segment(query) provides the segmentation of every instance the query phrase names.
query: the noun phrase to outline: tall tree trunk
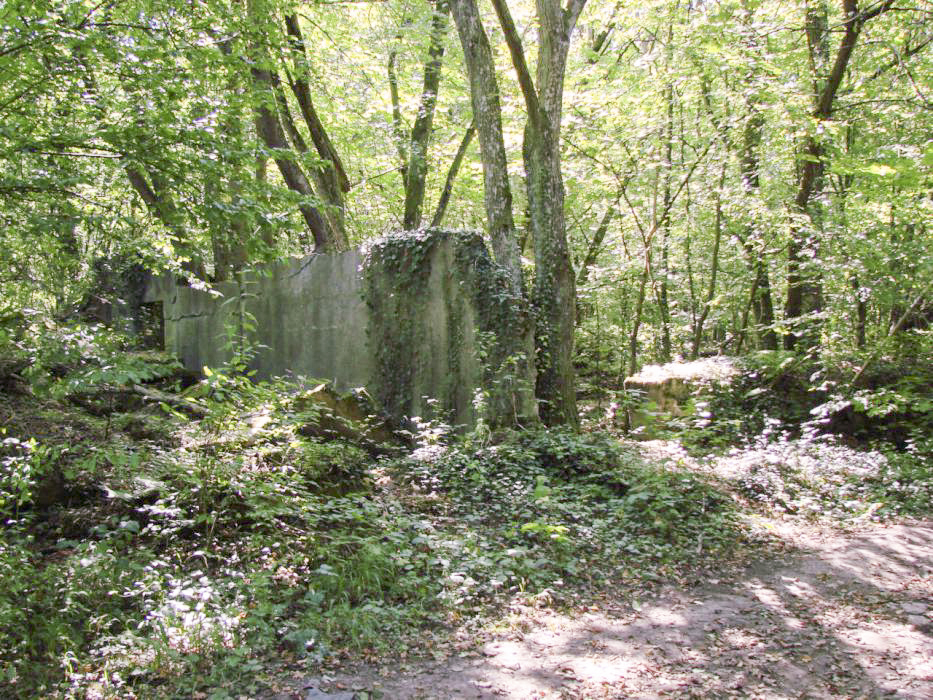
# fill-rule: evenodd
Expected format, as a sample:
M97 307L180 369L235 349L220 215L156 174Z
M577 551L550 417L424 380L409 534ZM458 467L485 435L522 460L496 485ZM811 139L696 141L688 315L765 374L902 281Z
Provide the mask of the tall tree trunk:
M758 278L754 277L749 294L749 298L745 306L738 326L738 330L735 334L736 339L733 350L734 355L740 355L747 335L749 314L755 301L758 287ZM733 322L733 328L737 327Z
M258 223L260 239L268 250L274 249L276 242L275 233L273 228L265 218L261 217ZM254 174L256 183L266 184L268 176L268 158L260 152L256 157Z
M660 223L661 239L661 275L658 299L661 322L661 360L666 363L670 361L672 356L671 333L671 318L668 292L670 269L670 213L672 196L674 119L674 85L669 80L664 89L664 98L666 106L666 119L664 129L664 160L663 209L665 213ZM673 17L668 20L667 44L665 48L666 61L665 71L672 71L673 55L674 25Z
M755 277L754 290L751 300L751 309L755 319L756 332L759 348L767 350L777 350L778 340L774 325L774 310L768 265L761 233L754 224L747 224L743 234L739 236L748 263L752 269ZM742 159L742 177L743 189L747 197L759 198L760 189L760 170L759 149L764 119L754 103L749 103L750 112L744 129Z
M650 249L646 249L644 266L641 275L633 318L633 325L630 333L629 342L629 351L627 375L632 376L638 371L638 336L643 317L644 304L646 297L647 289L647 285L650 275Z
M402 180L403 186L407 188L407 170L408 162L407 139L403 125L400 96L398 85L397 68L398 50L393 47L390 51L387 66L387 72L392 110L392 136L395 143L400 163L399 170ZM401 29L395 38L399 43L403 37ZM402 25L406 24L410 20L404 19Z
M541 402L540 409L544 423L578 425L573 362L573 338L575 322L575 281L568 248L564 215L564 197L560 153L560 128L564 77L571 34L586 0L571 0L565 10L557 0L536 0L539 29L539 45L535 81L528 69L520 39L505 0L493 0L527 108L528 116L525 132L525 140L530 216L535 255L535 279L531 298L536 315L537 375L536 394Z
M600 252L611 222L617 213L617 205L614 203L607 208L602 217L593 236L588 245L586 252L577 272L576 283L577 288L585 284L588 280L591 269L594 266Z
M801 340L805 349L810 349L818 343L819 325L809 315L819 312L822 304L818 262L814 257L818 252L818 242L813 224L814 213L811 207L813 197L818 191L825 170L826 160L823 145L818 135L813 132L804 139L800 150L800 160L796 194L790 208L791 222L788 247L787 290L784 315L785 322L791 329L783 338L784 349L793 350ZM860 33L867 21L891 8L894 0L885 0L860 13L856 0L842 0L844 14L843 35L830 71L822 82L820 72L827 52L828 30L824 5L807 11L807 36L815 74L813 120L821 122L831 120L836 96L846 72Z
M746 260L754 276L749 305L743 314L741 334L746 332L748 310L754 315L758 348L766 350L777 350L778 338L774 326L774 307L765 242L762 230L753 223L748 223L738 237L742 245ZM760 201L760 147L765 119L759 110L760 96L753 92L746 99L747 115L743 131L743 139L740 159L742 190L747 200ZM743 10L742 25L746 35L746 48L757 58L762 58L762 52L754 26L754 10L747 0L742 1ZM750 68L745 77L746 83L753 84L757 78Z
M575 385L572 360L576 289L566 238L563 207L563 186L560 172L559 149L557 128L549 125L531 135L532 170L529 177L534 198L530 200L532 231L535 255L535 276L532 299L536 315L538 374L536 394L541 401L542 418L546 424L577 424Z
M512 196L508 176L508 168L501 121L501 108L494 62L488 38L481 22L476 0L451 0L451 9L462 47L469 77L472 108L478 134L484 177L484 195L488 229L497 262L506 270L515 292L521 294L522 287L521 266L512 211Z
M290 88L298 104L301 115L322 165L309 167L309 173L315 184L316 191L323 201L322 213L326 218L338 249L346 248L345 203L344 194L351 189L342 159L333 144L313 103L309 83L310 72L305 43L297 15L292 13L285 16L285 22L293 68L288 78ZM283 119L287 111L287 103L284 104Z
M691 359L697 360L699 354L703 333L703 327L710 311L715 294L719 265L719 253L723 226L722 193L726 175L726 164L724 161L716 193L716 205L713 249L711 259L711 269L709 285L701 313L695 323L691 353Z
M333 144L314 106L308 81L309 69L304 39L298 21L297 15L290 14L286 16L286 27L289 37L295 71L290 81L290 86L296 98L302 115L318 154L330 170L333 179L332 188L342 193L348 192L350 188L349 180L342 159ZM342 199L331 203L342 205Z
M420 107L411 132L408 164L406 170L403 226L407 230L417 229L421 224L427 172L427 153L440 81L449 6L447 0L437 0L432 13L430 41L427 61L425 65Z
M866 344L867 312L867 304L863 297L860 283L857 275L853 272L851 272L849 279L855 301L856 316L854 329L855 333L855 344L858 349L863 349Z
M328 198L316 191L311 182L317 173L307 173L294 156L287 155L289 151L298 155L289 143L282 120L286 119L286 124L298 149L306 148L286 108L277 73L267 67L274 64L267 55L266 48L259 43L261 39L252 41L250 53L256 132L271 154L288 188L302 196L304 200L298 208L312 237L316 252L334 252L348 249L348 241L342 225L342 210L327 213L320 207L329 208ZM247 17L258 27L266 27L270 32L273 25L264 14L269 9L262 6L261 0L247 0ZM303 42L296 21L293 25L286 18L286 28L289 33L292 56L296 56L299 49L303 50ZM306 77L306 70L299 60L295 78L289 81L295 85Z
M287 186L309 200L318 200L307 175L295 159L287 156L282 153L291 150L279 117L259 94L257 98L256 113L256 131L267 147L273 151L273 158ZM299 209L313 238L315 250L321 252L330 252L345 250L348 246L344 233L333 229L315 204L307 201L299 205ZM274 94L274 79L270 71L254 66L251 73L256 84Z
M867 319L868 312L866 292L860 284L858 274L855 268L850 268L848 272L848 282L851 288L855 308L854 331L855 348L861 349L865 347L866 341ZM848 219L848 192L854 180L854 175L849 173L835 175L838 216L844 240L849 241L850 237ZM847 155L853 150L855 144L856 130L851 124L846 130L845 139L845 151ZM851 250L847 256L851 263L858 259Z

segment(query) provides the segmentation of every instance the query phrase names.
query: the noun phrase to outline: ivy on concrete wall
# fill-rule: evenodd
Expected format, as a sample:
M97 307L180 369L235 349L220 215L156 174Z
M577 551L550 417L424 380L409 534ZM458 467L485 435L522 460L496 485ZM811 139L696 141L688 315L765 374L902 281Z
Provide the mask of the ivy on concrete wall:
M437 419L461 425L487 424L493 427L536 421L537 413L533 395L534 378L531 321L525 301L513 293L504 271L493 262L479 233L430 229L389 235L373 243L366 258L364 292L370 313L369 342L376 364L372 385L375 398L393 415Z

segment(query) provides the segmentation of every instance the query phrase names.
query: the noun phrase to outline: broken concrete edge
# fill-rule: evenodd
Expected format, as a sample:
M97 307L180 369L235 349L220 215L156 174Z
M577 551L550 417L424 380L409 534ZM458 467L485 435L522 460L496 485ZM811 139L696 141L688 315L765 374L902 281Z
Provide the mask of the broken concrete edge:
M537 424L532 323L525 299L514 299L506 276L491 257L480 235L474 232L430 229L394 234L369 242L364 248L333 254L319 254L250 268L233 280L198 289L179 283L171 273L151 277L142 302L160 308L164 329L164 348L192 372L225 365L236 350L245 351L257 379L304 376L323 378L339 393L364 387L399 427L449 426L451 430Z
M727 385L744 371L740 358L718 356L687 362L673 362L662 365L646 365L637 373L625 379L623 385L628 397L625 413L625 427L641 439L652 439L673 420L693 415L694 411L693 400L697 393L714 387Z

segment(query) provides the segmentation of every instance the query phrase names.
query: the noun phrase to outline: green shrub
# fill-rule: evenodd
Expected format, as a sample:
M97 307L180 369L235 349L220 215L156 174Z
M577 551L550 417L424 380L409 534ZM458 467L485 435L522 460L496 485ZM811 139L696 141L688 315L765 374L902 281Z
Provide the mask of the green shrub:
M730 503L697 477L644 463L635 452L602 435L580 435L560 430L515 433L499 445L477 448L466 445L426 451L399 466L421 493L436 496L426 504L462 519L482 546L455 551L450 567L456 574L460 599L465 597L464 585L482 580L498 582L499 586L549 586L558 581L609 578L648 564L684 565L700 552L725 551L736 539Z

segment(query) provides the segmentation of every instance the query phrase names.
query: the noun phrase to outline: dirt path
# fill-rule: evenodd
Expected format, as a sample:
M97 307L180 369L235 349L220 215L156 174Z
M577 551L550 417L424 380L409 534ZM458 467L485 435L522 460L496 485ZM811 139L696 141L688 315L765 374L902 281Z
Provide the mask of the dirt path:
M770 525L787 545L784 555L762 560L691 589L665 588L648 600L620 601L618 609L592 610L574 618L536 607L516 607L507 625L479 650L439 661L355 667L305 682L304 688L277 697L313 700L383 697L388 700L467 698L903 698L933 700L933 522L871 527L850 535L778 523Z

